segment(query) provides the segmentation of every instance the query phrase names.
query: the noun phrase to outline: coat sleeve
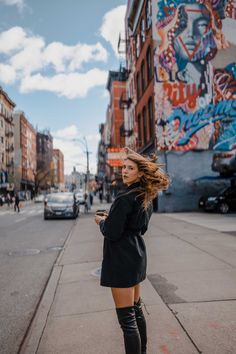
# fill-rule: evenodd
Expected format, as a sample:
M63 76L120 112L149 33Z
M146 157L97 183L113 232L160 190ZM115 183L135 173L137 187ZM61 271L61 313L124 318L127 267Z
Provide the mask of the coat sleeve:
M121 196L123 197L119 197L115 200L107 218L99 223L100 229L104 237L112 241L116 241L120 239L122 236L125 226L127 219L128 214L132 211L132 204L126 196Z
M145 222L141 230L141 234L144 235L148 228L148 225L153 211L153 207L151 203L147 209L146 211L145 209L145 216L144 218Z

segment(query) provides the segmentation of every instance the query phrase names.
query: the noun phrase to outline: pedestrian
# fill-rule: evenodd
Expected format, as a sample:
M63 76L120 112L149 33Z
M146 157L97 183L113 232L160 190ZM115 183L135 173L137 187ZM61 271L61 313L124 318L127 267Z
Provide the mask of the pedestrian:
M93 204L93 191L90 191L89 195L90 203L91 207Z
M160 191L167 189L169 184L169 178L161 168L161 165L157 164L155 156L148 158L141 155L129 149L125 149L126 153L122 169L122 177L123 181L126 186L125 190L119 192L110 209L108 216L103 216L95 215L95 221L99 226L104 238L103 259L101 273L101 286L110 287L116 309L118 320L124 335L125 354L146 354L147 341L146 324L145 318L142 310L141 295L141 288L140 284L146 277L147 256L143 236L147 230L150 217L152 213L152 201Z
M99 193L99 198L101 204L103 201L103 190L104 189L100 188Z
M9 208L10 206L10 202L11 198L9 192L8 192L6 196L6 201Z
M18 194L16 192L15 196L14 205L14 210L15 212L17 208L19 214L20 210L20 205L19 207L20 202Z

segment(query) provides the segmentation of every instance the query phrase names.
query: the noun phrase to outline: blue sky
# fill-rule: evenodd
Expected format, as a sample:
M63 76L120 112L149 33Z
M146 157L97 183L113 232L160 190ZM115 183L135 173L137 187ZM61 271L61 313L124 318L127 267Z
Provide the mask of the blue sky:
M126 1L112 0L103 0L94 2L81 0L40 0L0 0L0 84L10 97L17 105L16 110L22 110L30 122L40 130L49 129L54 137L54 146L61 149L65 158L65 172L69 173L74 165L78 163L77 170L84 171L86 162L83 146L78 142L73 142L72 139L81 139L86 136L91 153L90 158L91 172L96 172L96 157L98 138L98 127L100 123L105 121L106 110L108 102L108 95L105 88L108 70L118 70L121 60L116 50L119 31L124 31L124 17L126 5Z

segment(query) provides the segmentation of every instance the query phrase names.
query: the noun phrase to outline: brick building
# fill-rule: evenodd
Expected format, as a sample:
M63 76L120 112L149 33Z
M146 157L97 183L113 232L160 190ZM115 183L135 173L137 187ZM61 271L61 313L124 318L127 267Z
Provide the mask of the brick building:
M37 162L36 184L37 192L36 190L37 193L39 189L46 190L50 189L52 185L53 167L53 138L50 133L51 132L44 130L46 131L41 132L37 132L36 137Z
M15 103L11 100L5 91L0 87L0 193L6 194L8 191L12 191L14 188L14 130L13 111L15 107Z
M126 36L126 46L127 68L129 75L127 82L127 88L128 104L126 107L128 111L128 126L133 127L133 133L136 139L134 148L141 153L149 153L155 151L155 131L154 108L154 73L153 50L152 23L152 0L144 0L142 1L134 0L129 1L125 18Z
M35 193L35 186L36 164L36 131L30 123L23 112L14 112L14 120L15 128L14 132L15 148L15 189L30 192L33 196Z
M65 183L64 172L64 156L62 152L58 149L53 149L53 184L56 189L60 190L64 190Z

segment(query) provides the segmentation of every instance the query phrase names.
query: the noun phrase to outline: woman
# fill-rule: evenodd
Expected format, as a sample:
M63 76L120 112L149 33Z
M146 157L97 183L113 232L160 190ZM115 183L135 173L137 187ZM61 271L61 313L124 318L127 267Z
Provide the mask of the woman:
M142 311L140 295L140 283L146 278L146 249L142 236L146 232L152 212L152 199L162 190L167 189L169 182L168 176L160 169L160 165L156 164L156 157L146 158L127 148L122 171L122 179L127 188L124 192L120 192L112 205L108 216L103 216L95 215L95 221L99 225L104 238L104 242L103 259L101 277L101 285L106 286L111 288L119 323L123 331L126 354L146 354L147 339L145 318Z

